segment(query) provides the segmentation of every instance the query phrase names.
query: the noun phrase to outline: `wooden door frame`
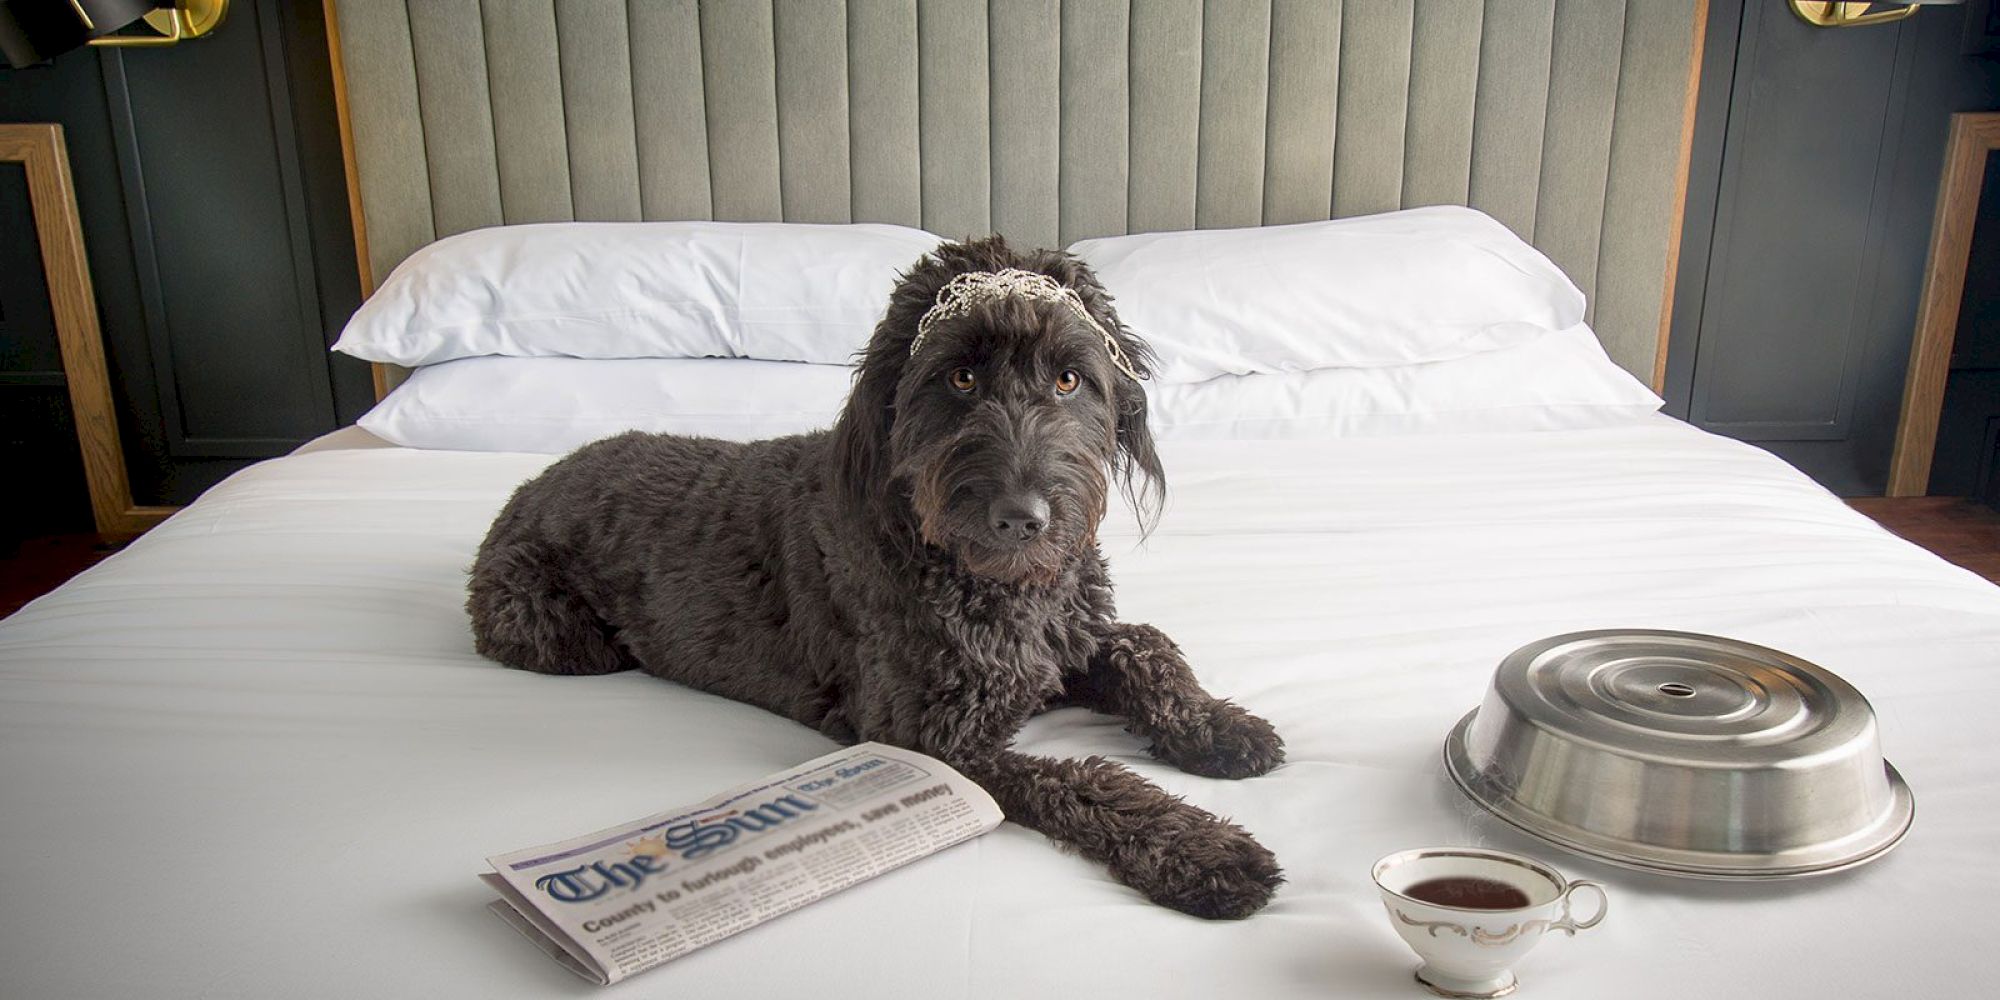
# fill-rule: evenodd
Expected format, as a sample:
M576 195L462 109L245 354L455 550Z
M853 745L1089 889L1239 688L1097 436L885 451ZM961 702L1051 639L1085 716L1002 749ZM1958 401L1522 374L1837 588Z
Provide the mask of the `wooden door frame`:
M179 508L167 506L139 506L133 501L105 359L102 337L61 125L40 123L0 125L0 161L24 164L32 211L69 396L96 526L99 534L113 538L132 537L159 523Z
M1953 114L1918 312L1887 490L1890 497L1924 496L1927 491L1981 193L1989 153L2000 148L2000 111Z

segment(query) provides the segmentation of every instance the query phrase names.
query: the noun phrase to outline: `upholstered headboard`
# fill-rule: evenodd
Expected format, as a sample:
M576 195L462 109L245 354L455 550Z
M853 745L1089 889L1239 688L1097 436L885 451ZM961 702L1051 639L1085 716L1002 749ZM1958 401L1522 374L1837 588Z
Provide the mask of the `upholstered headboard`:
M1469 204L1499 218L1553 257L1591 297L1594 325L1614 359L1655 384L1663 358L1704 0L1025 0L328 0L365 286L431 240L481 226L556 220L764 220L900 222L952 237L1000 231L1019 244L1059 246L1080 238L1130 232L1288 223L1442 203Z

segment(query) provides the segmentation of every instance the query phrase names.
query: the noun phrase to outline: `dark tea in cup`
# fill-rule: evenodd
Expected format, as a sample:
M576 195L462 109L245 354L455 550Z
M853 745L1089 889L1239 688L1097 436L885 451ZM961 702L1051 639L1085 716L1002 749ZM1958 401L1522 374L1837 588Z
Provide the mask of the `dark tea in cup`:
M1403 895L1425 902L1448 907L1488 910L1507 910L1525 908L1532 902L1525 891L1509 883L1493 879L1468 876L1430 878L1416 883L1402 890Z

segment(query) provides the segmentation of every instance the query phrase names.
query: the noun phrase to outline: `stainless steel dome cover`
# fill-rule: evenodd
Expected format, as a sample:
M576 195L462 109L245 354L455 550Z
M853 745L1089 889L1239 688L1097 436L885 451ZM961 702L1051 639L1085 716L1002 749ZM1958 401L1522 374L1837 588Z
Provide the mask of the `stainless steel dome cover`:
M1898 773L1881 756L1874 712L1861 693L1833 673L1789 654L1723 637L1653 630L1600 630L1556 636L1523 646L1501 662L1484 702L1450 732L1443 752L1448 773L1464 794L1502 819L1557 846L1615 865L1669 874L1715 879L1775 879L1816 875L1861 865L1898 844L1914 819L1913 797Z

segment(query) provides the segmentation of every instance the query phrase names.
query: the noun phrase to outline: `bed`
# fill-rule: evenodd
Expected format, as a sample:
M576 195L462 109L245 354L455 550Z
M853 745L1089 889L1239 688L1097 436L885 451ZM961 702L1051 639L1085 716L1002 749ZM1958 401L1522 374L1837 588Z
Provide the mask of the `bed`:
M1936 996L1961 990L1985 938L1967 903L2000 890L1990 851L2000 800L1982 720L2000 693L2000 591L1880 530L1770 455L1664 419L1605 431L1170 445L1173 506L1146 545L1116 511L1105 530L1125 614L1174 633L1210 687L1268 714L1289 739L1290 763L1268 777L1235 784L1190 777L1151 760L1112 720L1069 709L1036 719L1022 742L1035 753L1107 755L1251 828L1285 863L1290 880L1267 911L1242 923L1210 924L1149 905L1099 870L1013 825L613 988L630 997L806 987L823 996L997 997L1051 995L1412 996L1411 957L1389 929L1367 877L1375 858L1411 845L1482 844L1526 852L1611 887L1611 919L1590 935L1544 943L1520 973L1536 997ZM475 872L486 855L621 821L827 752L829 741L784 719L642 676L549 677L506 670L473 654L462 612L463 575L482 529L509 489L549 457L340 447L336 442L249 470L0 628L1 991L10 996L536 996L592 991L489 915ZM1499 655L1563 630L1637 625L1724 633L1794 652L1841 673L1873 697L1888 754L1916 788L1920 816L1906 843L1876 865L1815 881L1754 885L1695 883L1609 870L1530 842L1466 804L1442 775L1442 736L1481 696Z
M1207 686L1268 716L1288 739L1288 764L1249 782L1202 780L1155 762L1111 719L1068 708L1034 719L1019 745L1049 755L1103 754L1255 831L1289 877L1270 908L1245 922L1207 923L1146 903L1101 870L1012 825L602 992L632 997L802 990L825 996L1422 996L1367 876L1371 861L1405 847L1472 843L1523 852L1610 887L1611 917L1587 936L1544 943L1520 970L1531 997L1929 996L1975 989L2000 796L1980 721L2000 692L2000 590L1894 537L1769 454L1654 415L1591 426L1329 435L1187 434L1162 442L1171 502L1150 538L1118 507L1102 528L1123 616L1172 633ZM344 0L335 7L368 284L435 239L480 226L570 218L884 220L951 234L1003 228L1047 245L1122 233L1326 219L1430 203L1471 204L1525 236L1577 281L1610 359L1646 380L1659 371L1701 5L1492 2L1476 17L1443 17L1435 4L1082 4L1012 8L946 3L720 5L568 3L484 18L471 6ZM115 556L0 624L0 996L541 996L595 993L486 912L479 859L631 818L828 752L826 738L765 712L635 674L560 678L507 670L474 654L463 608L466 569L505 496L554 455L391 446L353 427L238 474ZM1795 883L1707 884L1610 869L1537 844L1467 803L1444 777L1439 747L1510 649L1552 633L1614 626L1716 632L1793 652L1842 674L1872 698L1887 755L1915 787L1919 819L1902 847L1864 869ZM845 115L847 134L801 125Z

